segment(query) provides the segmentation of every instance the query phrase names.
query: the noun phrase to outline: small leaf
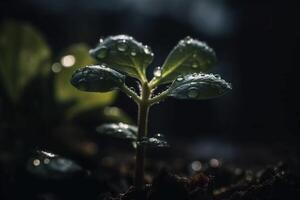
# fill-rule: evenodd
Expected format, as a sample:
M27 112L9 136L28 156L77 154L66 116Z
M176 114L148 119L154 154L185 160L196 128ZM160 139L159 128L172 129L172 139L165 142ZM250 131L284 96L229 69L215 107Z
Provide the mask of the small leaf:
M135 141L137 138L137 132L138 130L136 126L130 125L123 123L117 123L119 124L114 123L110 123L108 124L104 124L100 126L96 129L98 133L105 135L114 137L116 138L130 140Z
M27 166L27 170L31 173L42 178L51 179L61 179L73 177L74 175L78 175L83 174L83 168L71 160L68 159L49 152L43 151L37 151L29 160Z
M93 66L89 66L78 69L73 73L71 80L71 84L78 89L83 91L94 92L106 92L117 89L123 85L125 80L125 76L114 70L110 68L108 68L103 65L97 65Z
M211 68L216 62L216 58L215 53L212 48L210 48L206 43L187 37L180 41L169 54L161 69L159 77L155 77L154 82L161 84L172 82L174 80L180 75L184 75L194 73L205 72Z
M158 134L152 137L144 137L139 141L137 141L137 145L141 145L155 148L164 148L169 147L169 144L168 143L161 134Z
M179 76L172 84L169 89L169 93L168 96L171 96L180 99L195 99L199 100L204 99L209 99L217 97L223 95L228 92L231 88L231 84L220 78L219 75L207 74L200 73L198 74L196 73L184 76Z
M83 44L75 44L65 50L62 55L61 61L66 61L65 58L72 57L74 58L73 66L63 66L64 62L58 63L53 64L52 71L57 65L59 71L55 73L54 80L55 95L57 100L64 103L69 102L73 102L72 106L68 109L67 113L68 117L73 117L77 114L89 110L89 109L102 108L112 103L116 97L116 93L115 91L104 93L96 93L92 92L86 93L80 92L74 87L73 87L69 81L74 71L82 66L90 65L94 65L94 60L90 56L88 52L88 47Z
M110 36L103 40L101 38L98 45L96 48L90 50L90 54L101 63L105 63L108 66L128 75L139 79L145 75L146 67L152 62L153 58L153 54L150 48L137 41L132 37L125 35L119 35L115 36Z

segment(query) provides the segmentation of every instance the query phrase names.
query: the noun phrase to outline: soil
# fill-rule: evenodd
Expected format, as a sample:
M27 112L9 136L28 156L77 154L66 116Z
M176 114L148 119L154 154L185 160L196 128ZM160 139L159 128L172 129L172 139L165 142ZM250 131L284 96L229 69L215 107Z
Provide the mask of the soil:
M127 192L114 198L108 195L102 199L109 200L164 200L168 199L177 200L266 200L264 199L272 200L295 199L300 197L300 181L299 176L297 176L290 171L285 164L281 163L256 172L250 171L240 171L240 169L236 169L233 171L225 168L217 169L210 168L203 172L194 175L190 177L183 177L172 174L165 170L161 171L158 176L154 179L152 184L147 185L143 191L137 191L134 187L130 187Z

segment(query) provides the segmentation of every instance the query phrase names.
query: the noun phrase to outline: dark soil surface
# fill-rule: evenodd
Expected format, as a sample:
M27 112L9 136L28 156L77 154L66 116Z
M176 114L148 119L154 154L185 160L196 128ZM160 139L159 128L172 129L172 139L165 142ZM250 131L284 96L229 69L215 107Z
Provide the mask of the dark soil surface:
M195 149L192 144L188 146L174 144L174 149L153 151L147 155L145 171L145 188L141 191L132 186L132 180L135 163L134 158L134 152L125 150L120 152L111 148L102 148L103 153L92 159L85 159L78 157L66 156L69 160L62 160L60 156L51 166L56 169L47 170L50 165L45 163L50 162L44 157L35 157L39 154L22 157L12 160L8 154L1 157L5 162L0 162L0 200L17 200L21 199L40 200L79 200L83 199L88 200L194 200L295 200L300 199L300 178L298 156L294 148L287 150L283 148L275 148L268 152L268 148L262 149L257 143L253 149L246 145L241 148L234 149L227 152L240 152L232 157L222 153L228 149L219 144L213 150L220 148L219 153L209 155L205 158L198 152L205 152L205 148ZM34 166L37 158L39 158L38 167ZM272 153L274 149L278 149L276 154ZM70 161L77 163L72 167ZM184 153L183 149L188 149ZM276 163L270 165L267 163Z
M280 163L275 166L271 166L257 172L249 171L241 171L240 169L236 169L233 171L225 168L215 169L211 168L202 173L198 173L191 177L181 177L170 173L164 170L154 179L152 184L145 187L144 191L138 191L132 186L126 193L122 194L118 197L114 198L108 196L103 199L110 200L163 200L167 199L178 200L266 200L264 199L272 200L295 199L300 198L300 187L299 176L293 175L284 163Z

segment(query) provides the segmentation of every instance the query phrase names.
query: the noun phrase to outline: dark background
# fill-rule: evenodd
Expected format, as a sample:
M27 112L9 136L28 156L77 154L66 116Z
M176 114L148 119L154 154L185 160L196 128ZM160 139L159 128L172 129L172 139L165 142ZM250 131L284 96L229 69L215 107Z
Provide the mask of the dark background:
M20 1L14 0L6 1L0 0L0 23L11 20L29 23L42 33L53 52L53 60L58 62L60 53L67 47L75 43L85 43L92 47L96 45L100 37L121 34L127 34L150 46L155 54L155 60L149 68L149 78L154 68L161 65L170 51L180 39L189 36L205 41L215 50L218 58L218 64L211 73L219 73L222 77L233 85L233 90L223 97L206 101L182 101L170 98L151 109L149 128L151 134L160 132L170 138L171 148L167 150L150 152L148 156L146 173L156 175L161 163L173 170L188 175L192 174L191 165L195 160L200 160L204 167L209 159L216 158L227 164L231 162L236 166L246 169L259 165L264 167L282 160L299 169L300 110L299 85L299 59L297 53L300 33L298 13L300 9L300 3L295 1L268 1L190 0L26 0ZM59 193L68 195L73 194L72 199L87 199L86 194L93 197L103 192L112 191L126 191L132 181L132 173L134 169L133 151L125 145L112 140L96 137L95 128L99 123L98 116L76 119L70 123L64 119L64 108L53 100L52 88L44 92L41 85L35 83L18 106L14 107L0 88L0 193L7 199L13 199L10 195L20 198L31 199L44 191L52 193ZM32 151L42 148L75 160L86 169L93 171L92 175L67 182L46 180L37 178L27 171L26 164L32 165ZM120 94L114 105L120 107L135 120L137 109L134 103L124 95ZM48 104L39 101L41 94L47 99ZM114 161L114 165L106 166L107 161ZM127 186L122 179L128 180ZM61 199L53 197L44 199Z
M150 116L150 132L160 132L170 136L177 136L181 138L204 138L231 141L256 142L264 144L282 143L298 145L299 139L299 106L298 59L296 53L297 42L299 41L299 21L296 15L300 8L300 3L289 1L274 2L270 1L254 1L167 0L97 0L86 1L82 0L36 0L13 1L0 1L0 12L1 20L12 19L29 22L42 32L51 48L58 52L73 43L82 42L94 46L101 37L119 34L127 34L152 47L155 54L155 61L150 67L149 71L163 62L168 53L178 41L188 35L207 42L216 51L218 58L218 66L212 71L221 74L224 79L232 83L233 87L232 92L221 98L208 101L182 101L170 99L152 108ZM120 95L115 105L120 106L134 118L136 114L136 106L124 95Z

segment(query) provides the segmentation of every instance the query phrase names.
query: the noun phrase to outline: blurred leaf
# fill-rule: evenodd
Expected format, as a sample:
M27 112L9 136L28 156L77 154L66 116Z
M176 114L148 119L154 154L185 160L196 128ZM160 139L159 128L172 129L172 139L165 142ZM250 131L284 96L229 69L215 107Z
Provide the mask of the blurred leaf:
M70 81L73 86L82 91L93 92L106 92L114 90L119 88L123 86L125 81L125 76L114 70L110 68L108 68L103 65L94 65L92 66L88 66L80 68L74 71L74 72Z
M90 54L95 58L101 63L107 64L107 66L119 71L128 75L139 79L145 74L146 68L153 60L153 54L150 48L137 41L133 38L129 36L125 35L119 35L113 36L108 37L103 40L100 39L98 46L90 51Z
M79 175L83 174L83 170L82 167L77 164L73 161L63 157L54 154L49 152L43 151L37 151L28 161L27 166L27 170L31 173L42 178L51 179L61 179L74 177L74 175Z
M71 85L70 80L72 75L75 70L83 66L90 65L94 64L94 60L90 56L88 52L88 47L82 44L78 44L72 46L65 51L61 60L61 63L55 63L52 67L52 71L54 66L57 71L59 71L55 76L55 87L56 97L59 101L66 102L70 102L74 101L75 102L68 112L69 116L73 116L77 113L93 108L98 107L104 107L111 104L114 100L116 96L116 92L98 93L85 93L79 91ZM66 65L67 63L67 67L62 64ZM70 66L68 65L73 64Z
M162 84L171 82L176 79L179 75L184 75L194 73L205 72L211 68L216 62L216 57L214 51L203 42L187 37L180 41L169 54L160 71L155 71L154 73L155 77L153 81L157 84Z
M50 58L50 51L45 41L39 32L29 25L16 22L8 21L1 24L0 31L0 70L1 84L3 84L6 91L8 95L12 101L17 102L19 98L22 94L24 88L31 80L37 76L46 75L50 70L49 60Z
M109 136L121 139L123 139L135 141L137 138L137 130L138 130L136 126L131 125L123 123L110 123L108 124L104 124L100 126L96 129L98 133Z
M228 92L231 88L231 84L226 82L225 80L221 79L219 75L208 74L198 73L200 74L195 73L194 74L190 74L185 76L179 76L172 84L169 89L169 95L167 96L171 96L180 99L195 99L199 100L204 99L209 99L221 96Z
M117 107L112 107L106 106L102 111L102 116L105 121L114 122L132 123L132 120L129 115L128 115L121 109Z

